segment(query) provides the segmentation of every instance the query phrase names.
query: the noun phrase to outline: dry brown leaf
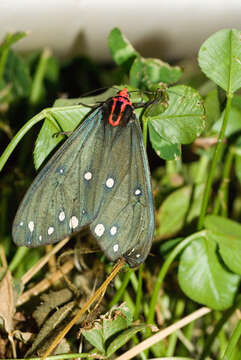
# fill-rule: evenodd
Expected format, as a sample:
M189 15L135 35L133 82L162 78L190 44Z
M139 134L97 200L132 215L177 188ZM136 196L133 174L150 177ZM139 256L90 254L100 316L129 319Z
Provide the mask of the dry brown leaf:
M14 294L12 284L12 280L11 271L7 270L5 275L0 282L0 322L4 323L3 324L3 327L8 334L12 333L13 327L13 317L15 313ZM0 271L4 269L0 268Z
M29 332L23 332L19 330L15 330L13 333L15 339L16 339L24 343L24 344L28 342L31 338L33 335L33 333Z
M27 352L24 357L28 357L29 355L34 353L35 351L40 345L42 342L42 348L41 346L39 350L41 354L44 352L44 349L49 346L49 342L52 342L53 339L50 337L53 335L55 339L56 335L55 331L57 327L57 326L61 324L61 322L65 320L67 316L71 313L73 309L76 304L73 300L59 309L55 311L55 313L45 321L44 325L42 326L35 339L31 347Z

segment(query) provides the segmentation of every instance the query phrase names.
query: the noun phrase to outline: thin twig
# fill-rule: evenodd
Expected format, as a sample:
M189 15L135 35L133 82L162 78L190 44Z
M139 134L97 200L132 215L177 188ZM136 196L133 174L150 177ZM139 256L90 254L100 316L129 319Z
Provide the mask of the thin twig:
M61 267L61 269L52 274L47 278L46 278L40 282L35 286L29 290L25 292L19 297L17 302L17 306L19 306L26 302L33 296L39 295L42 292L46 290L54 283L58 281L63 277L63 274L67 274L68 273L73 269L74 265L74 261L70 260Z
M54 248L34 265L28 272L24 274L21 280L22 281L22 285L25 285L41 268L48 262L52 255L56 254L69 240L69 237L67 237L57 244Z

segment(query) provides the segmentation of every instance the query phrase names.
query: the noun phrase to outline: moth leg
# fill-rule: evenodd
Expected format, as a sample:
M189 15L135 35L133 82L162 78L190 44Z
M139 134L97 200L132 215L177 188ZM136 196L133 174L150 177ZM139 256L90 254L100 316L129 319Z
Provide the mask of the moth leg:
M73 134L74 131L60 131L55 133L51 136L53 137L57 137L61 135L65 135L69 136Z
M167 91L166 93L167 87L165 86L161 87L163 88L159 88L155 91L154 96L152 99L146 102L143 102L133 103L134 108L139 108L144 107L146 108L151 105L161 101L163 96L164 100L165 105L167 103L168 105L168 98Z
M95 105L90 105L85 103L79 102L78 101L78 105L83 105L81 106L87 107L93 109L97 108L98 106L97 107L95 103Z

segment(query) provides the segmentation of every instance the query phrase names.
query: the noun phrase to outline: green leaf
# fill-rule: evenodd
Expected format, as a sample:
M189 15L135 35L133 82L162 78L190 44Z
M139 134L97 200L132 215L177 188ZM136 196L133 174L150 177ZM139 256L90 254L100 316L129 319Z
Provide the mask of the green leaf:
M98 105L99 102L102 102L115 95L117 91L116 89L112 88L111 88L106 91L98 95L85 97L73 98L70 99L60 98L56 100L55 101L53 106L56 107L61 107L77 105L84 104L90 106L94 106ZM116 87L118 89L123 87Z
M122 332L121 335L117 336L111 343L108 347L107 352L107 357L108 357L115 353L120 347L124 345L137 333L146 329L146 325L139 325L137 326L133 326L133 327Z
M9 50L7 61L6 65L5 66L3 77L6 83L11 85L12 90L14 95L18 97L26 97L28 96L30 92L31 82L29 71L27 66L22 58L14 53L12 50Z
M199 216L201 207L201 201L203 196L204 190L204 184L195 185L193 195L191 186L186 186L172 192L163 202L156 216L159 225L158 226L156 234L158 237L165 238L175 234L182 229L185 223L189 223L195 218ZM192 202L190 203L191 198Z
M183 226L185 218L189 205L190 198L191 194L191 186L186 186L173 192L166 198L162 204L160 209L157 215L157 220L159 224L157 231L157 237L169 237L177 233Z
M210 91L205 98L204 103L206 119L206 125L207 123L206 130L208 130L220 117L220 106L217 89L213 89L215 90Z
M10 56L10 60L11 58L11 54L9 55L9 54L10 50L10 46L25 36L26 36L26 33L22 32L17 32L19 33L15 33L11 34L11 33L7 34L3 42L0 46L0 88L1 90L5 88L6 87L10 89L11 87L11 92L12 94L12 89L15 91L13 84L10 83L6 77L6 70L8 69L9 65L9 56ZM6 104L7 104L11 102L12 98L10 95ZM13 67L12 72L14 72L14 68Z
M183 71L179 66L171 66L167 63L162 61L163 60L153 58L149 58L145 60L145 69L146 75L150 82L155 83L163 82L167 84L171 84L177 82L181 75Z
M29 98L29 102L32 106L36 106L44 97L46 93L46 88L44 83L44 79L46 75L46 72L48 72L49 63L50 51L49 49L44 49L40 56L32 78L32 83L31 90Z
M166 140L162 139L152 126L151 122L148 122L150 140L153 148L157 154L159 156L165 160L175 160L180 159L181 155L181 149L180 145L176 144L173 144Z
M10 33L6 35L4 40L3 42L0 46L0 53L6 49L10 47L15 43L22 39L23 38L27 36L27 33L25 32L17 32L15 33Z
M111 311L107 313L104 319L103 320L103 334L104 342L112 336L118 332L124 329L125 329L131 325L133 318L132 314L126 304L122 304L118 307L113 307Z
M220 216L210 215L205 217L205 225L208 230L207 234L207 238L217 242L219 246L220 255L222 256L223 260L229 269L238 274L241 275L241 225L238 223L229 219Z
M108 40L108 45L112 56L117 65L121 65L125 63L133 60L138 54L131 44L125 37L121 31L117 28L114 28L109 35Z
M160 60L161 59L149 58L145 59L139 56L134 60L134 61L131 67L130 72L130 84L135 87L139 88L143 86L150 89L153 84L163 83L170 84L177 82L180 77L182 73L182 69L177 66L171 66L167 63Z
M35 142L34 155L34 164L36 169L38 169L42 164L46 158L50 153L57 145L60 142L64 139L63 135L54 136L61 130L54 123L49 120L51 119L46 118Z
M178 271L178 275L179 283L184 293L193 300L217 310L222 310L226 309L232 305L236 293L238 289L240 278L239 276L230 272L219 262L219 258L216 251L216 243L205 237L198 236L196 240L192 241L190 245L185 248L181 256Z
M141 88L143 80L143 78L145 78L144 70L145 68L145 60L143 57L139 56L137 56L133 62L129 73L129 77L131 86L138 88Z
M225 235L229 236L233 238L237 238L241 239L241 225L236 222L231 220L224 217L213 215L207 215L205 219L205 225L207 229L217 233L221 233Z
M104 353L105 351L104 343L102 333L102 325L97 322L94 323L94 328L87 330L82 330L82 334L88 342L100 351L100 352Z
M173 144L188 144L194 141L196 137L200 136L205 127L204 108L202 104L202 99L198 92L190 87L182 85L177 85L179 86L172 87L168 90L169 102L168 108L163 112L155 116L149 116L147 117L154 129L159 135L163 139Z
M105 352L105 346L106 340L110 338L110 337L131 325L132 321L132 315L128 307L124 303L119 306L115 306L108 312L98 320L95 321L91 329L86 329L82 330L83 336L96 348L103 353Z
M225 136L228 137L235 133L239 132L241 129L241 108L237 104L237 99L241 97L235 95L230 106L229 117L225 133ZM219 133L221 129L223 121L225 111L223 111L221 116L219 120L214 124L212 130L217 133Z
M241 87L241 31L234 29L224 29L209 37L200 48L198 58L199 64L203 72L219 86L229 93L233 93Z
M90 109L80 105L78 106L67 107L57 108L52 108L48 110L46 118L37 138L35 145L34 154L34 160L35 168L38 169L49 154L64 137L63 135L55 136L59 131L70 132L74 131L84 118Z

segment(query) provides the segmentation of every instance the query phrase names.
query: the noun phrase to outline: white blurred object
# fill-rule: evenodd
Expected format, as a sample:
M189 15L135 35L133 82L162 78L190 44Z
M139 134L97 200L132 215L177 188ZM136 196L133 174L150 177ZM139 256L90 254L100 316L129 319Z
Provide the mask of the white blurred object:
M110 59L107 43L107 37L112 28L119 27L137 50L145 56L160 57L165 60L174 58L178 59L189 57L195 54L204 40L213 33L224 28L241 28L241 0L181 0L151 0L147 1L141 0L51 0L46 1L34 0L0 0L0 42L7 32L28 31L29 35L17 44L16 48L22 51L41 49L47 46L57 55L66 56L73 54L82 54L89 55L98 60L105 61Z

